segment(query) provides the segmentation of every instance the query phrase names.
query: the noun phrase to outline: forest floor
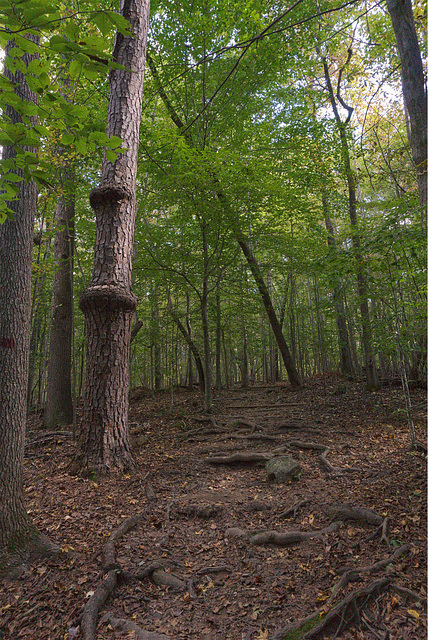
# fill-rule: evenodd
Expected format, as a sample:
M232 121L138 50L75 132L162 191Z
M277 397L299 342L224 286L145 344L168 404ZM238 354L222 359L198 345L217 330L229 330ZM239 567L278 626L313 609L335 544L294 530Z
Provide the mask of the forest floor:
M121 578L98 616L97 640L141 639L248 640L333 637L348 640L412 640L426 638L426 455L411 448L401 387L386 387L376 393L368 393L361 384L331 377L309 379L302 390L293 393L287 384L215 391L213 415L204 421L199 393L183 390L153 394L139 388L132 393L131 430L138 471L132 475L102 479L82 479L66 474L74 448L68 435L45 439L35 416L30 419L25 467L25 490L29 511L40 529L70 553L62 562L51 560L32 566L18 581L3 585L0 594L0 639L65 640L82 637L80 626L82 611L103 580L101 551L122 522L137 514L143 514L134 527L116 537L117 560L127 580ZM244 455L242 462L206 462L211 457L261 453L267 458L285 453L300 463L301 475L281 483L270 480L263 462ZM422 389L411 391L418 440L426 442L425 416L426 398ZM293 635L281 630L315 612L319 614L303 631ZM286 535L291 532L313 532L314 536Z

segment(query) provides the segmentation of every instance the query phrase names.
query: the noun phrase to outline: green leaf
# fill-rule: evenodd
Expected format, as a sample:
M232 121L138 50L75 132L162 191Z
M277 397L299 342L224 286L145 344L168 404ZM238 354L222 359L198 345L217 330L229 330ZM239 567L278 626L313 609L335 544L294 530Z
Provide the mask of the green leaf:
M91 132L88 137L89 141L94 141L98 143L100 145L104 145L110 140L105 132L98 131L94 131L96 132Z
M74 142L75 138L74 134L70 133L64 133L61 138L61 144L68 146Z
M4 175L4 180L8 181L9 182L21 182L23 179L23 177L18 175L15 173L10 172Z
M76 79L80 74L82 70L82 65L76 60L72 60L69 66L69 72L70 76L72 79Z
M75 147L78 152L83 155L85 155L87 151L87 146L86 139L82 138L78 138L75 143Z
M13 58L17 57L21 57L24 55L24 51L21 48L17 47L13 47L8 51L8 55Z
M116 161L117 157L117 153L109 149L106 149L105 152L106 159L113 163Z
M91 20L98 28L104 37L105 36L109 35L113 32L112 26L112 22L108 15L104 11L100 11L93 14Z
M117 136L112 136L105 142L106 146L112 149L116 149L122 145L122 140Z
M133 36L133 34L129 28L129 21L121 15L117 13L109 10L106 14L114 24L119 32L126 36Z

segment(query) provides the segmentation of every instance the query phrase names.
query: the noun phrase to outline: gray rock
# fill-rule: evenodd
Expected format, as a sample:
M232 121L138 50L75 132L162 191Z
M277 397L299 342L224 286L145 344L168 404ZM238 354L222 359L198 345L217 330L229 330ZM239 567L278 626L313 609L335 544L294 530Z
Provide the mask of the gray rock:
M289 456L285 455L279 457L273 458L266 463L266 470L268 475L268 479L280 482L284 482L288 480L295 480L299 477L301 470L300 464Z

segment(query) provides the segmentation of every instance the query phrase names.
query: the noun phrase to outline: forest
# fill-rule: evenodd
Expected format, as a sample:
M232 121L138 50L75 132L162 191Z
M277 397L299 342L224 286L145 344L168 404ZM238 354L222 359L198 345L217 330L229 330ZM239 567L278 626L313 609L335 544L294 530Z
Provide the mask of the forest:
M92 0L0 0L0 605L0 639L84 639L306 640L310 639L409 640L426 638L426 378L427 372L426 283L427 125L426 102L426 3L422 0L234 0L125 0L97 3Z

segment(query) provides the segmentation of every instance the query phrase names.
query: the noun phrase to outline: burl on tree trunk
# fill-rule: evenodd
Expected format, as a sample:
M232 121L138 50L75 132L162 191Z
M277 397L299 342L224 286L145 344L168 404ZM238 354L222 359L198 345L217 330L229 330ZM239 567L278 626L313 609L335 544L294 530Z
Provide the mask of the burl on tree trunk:
M113 163L104 157L100 185L91 193L90 202L96 217L96 237L92 278L90 284L81 296L80 305L84 314L87 339L87 355L84 404L79 441L79 450L71 466L72 471L79 473L107 473L114 470L123 471L133 469L134 463L129 443L128 422L129 355L132 319L137 305L137 300L131 289L132 256L136 208L136 173L142 103L143 82L149 9L149 1L121 0L120 12L128 21L134 37L127 37L120 33L116 35L113 60L125 68L110 71L110 94L107 124L107 135L120 137L124 150Z

